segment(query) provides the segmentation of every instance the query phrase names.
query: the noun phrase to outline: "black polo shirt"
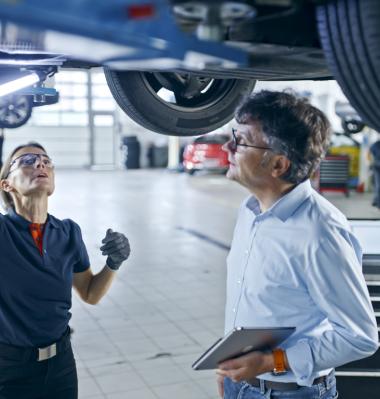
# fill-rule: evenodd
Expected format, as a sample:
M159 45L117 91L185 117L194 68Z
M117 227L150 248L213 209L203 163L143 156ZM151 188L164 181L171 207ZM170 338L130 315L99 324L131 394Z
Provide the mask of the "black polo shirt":
M42 256L34 241L29 229L30 222L11 210L7 215L0 215L0 342L7 344L25 347L43 347L59 339L66 331L70 318L73 273L82 272L89 268L90 263L86 248L82 239L80 227L70 219L60 220L49 214L44 231Z

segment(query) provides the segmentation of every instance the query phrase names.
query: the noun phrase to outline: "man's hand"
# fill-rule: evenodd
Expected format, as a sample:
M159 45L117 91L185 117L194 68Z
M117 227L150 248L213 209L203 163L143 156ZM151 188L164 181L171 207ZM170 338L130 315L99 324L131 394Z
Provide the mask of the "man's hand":
M224 376L220 375L218 375L217 378L217 383L218 393L221 398L225 397L224 396Z
M272 353L266 353L258 351L254 351L235 359L228 360L219 364L217 374L222 377L228 377L235 382L239 382L244 380L248 380L253 378L260 374L272 371L274 367L274 361Z
M108 229L105 238L101 241L104 245L99 249L102 251L102 255L108 256L106 262L107 266L113 270L118 270L122 263L129 257L130 253L130 246L128 240L123 233L114 232L110 229Z

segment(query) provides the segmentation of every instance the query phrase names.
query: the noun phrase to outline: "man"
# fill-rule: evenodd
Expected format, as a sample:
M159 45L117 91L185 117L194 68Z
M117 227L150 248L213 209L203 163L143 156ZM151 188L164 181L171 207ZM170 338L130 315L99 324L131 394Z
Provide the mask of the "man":
M378 208L380 208L380 140L377 141L371 145L370 150L373 160L372 166L373 170L374 180L374 196L373 200L372 205Z
M227 290L225 333L236 327L296 327L295 332L275 350L268 352L255 351L236 359L221 363L217 371L219 392L225 399L288 398L333 398L337 395L333 368L372 354L378 349L377 325L361 268L362 253L358 241L352 234L345 216L325 199L312 189L309 178L316 169L328 146L330 133L329 123L325 115L306 101L286 92L262 91L244 101L237 111L236 118L239 124L231 140L223 147L228 153L230 164L227 177L246 187L252 195L244 201L240 209L230 253L227 259Z

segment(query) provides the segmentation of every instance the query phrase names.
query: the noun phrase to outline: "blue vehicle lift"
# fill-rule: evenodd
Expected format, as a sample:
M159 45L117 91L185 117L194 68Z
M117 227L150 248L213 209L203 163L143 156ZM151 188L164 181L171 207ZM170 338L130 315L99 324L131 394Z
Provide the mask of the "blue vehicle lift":
M68 57L93 61L114 68L137 70L143 68L149 60L159 69L165 69L175 64L188 66L198 69L210 64L234 67L248 65L248 54L242 50L231 47L221 43L200 40L193 36L182 32L176 25L168 0L152 0L143 2L136 0L66 0L62 1L42 0L0 0L0 21L15 23L31 29L46 33L48 38L51 31L73 36L66 48L62 40L46 40L46 47L39 50L60 53ZM83 43L94 44L89 48L75 49L75 37L91 40Z

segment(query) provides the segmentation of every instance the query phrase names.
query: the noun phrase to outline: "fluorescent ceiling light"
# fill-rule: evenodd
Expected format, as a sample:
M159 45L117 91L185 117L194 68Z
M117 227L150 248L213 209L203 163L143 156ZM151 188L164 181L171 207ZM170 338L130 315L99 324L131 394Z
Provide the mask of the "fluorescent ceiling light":
M0 84L0 97L4 96L19 90L33 85L39 82L40 80L39 76L35 73L34 73L29 74L29 75L21 77L6 83Z

